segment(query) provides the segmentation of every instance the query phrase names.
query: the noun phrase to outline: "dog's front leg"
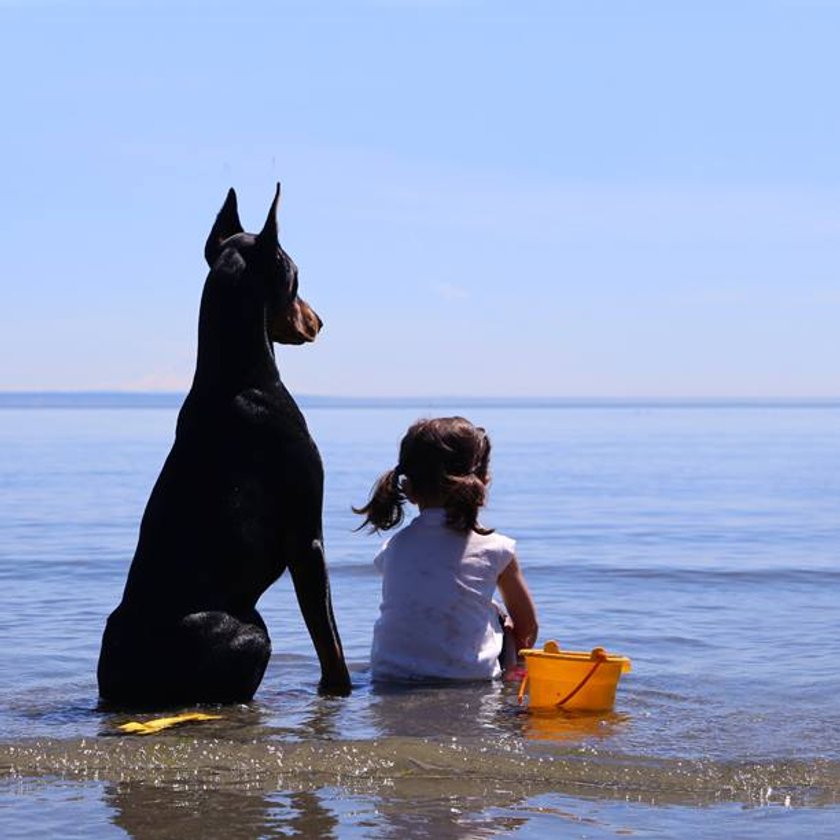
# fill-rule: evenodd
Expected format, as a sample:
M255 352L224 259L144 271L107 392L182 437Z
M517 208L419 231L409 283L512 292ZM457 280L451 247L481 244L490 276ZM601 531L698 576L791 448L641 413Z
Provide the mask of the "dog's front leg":
M321 539L315 539L302 551L298 553L289 565L298 602L308 630L320 661L321 671L319 692L343 696L349 695L352 688L333 612L324 551Z

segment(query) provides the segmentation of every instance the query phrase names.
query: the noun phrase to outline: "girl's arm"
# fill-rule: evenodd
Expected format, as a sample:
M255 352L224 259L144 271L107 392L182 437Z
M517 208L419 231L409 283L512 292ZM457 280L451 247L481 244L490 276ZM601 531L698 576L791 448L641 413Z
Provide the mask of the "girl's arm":
M498 577L497 585L513 624L513 630L517 646L517 652L524 648L531 648L536 641L538 626L535 606L516 557L515 556Z

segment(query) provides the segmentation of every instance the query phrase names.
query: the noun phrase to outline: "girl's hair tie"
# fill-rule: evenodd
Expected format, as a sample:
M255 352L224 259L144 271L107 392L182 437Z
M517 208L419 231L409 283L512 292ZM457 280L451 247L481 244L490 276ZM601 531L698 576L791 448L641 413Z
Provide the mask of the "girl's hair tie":
M399 479L402 472L402 467L398 464L392 471L391 485L391 489L396 493L399 489Z

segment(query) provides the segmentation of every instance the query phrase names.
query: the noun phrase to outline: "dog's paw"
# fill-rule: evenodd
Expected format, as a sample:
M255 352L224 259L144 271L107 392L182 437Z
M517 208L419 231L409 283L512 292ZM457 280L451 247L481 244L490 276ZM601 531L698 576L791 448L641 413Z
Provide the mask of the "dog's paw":
M348 674L343 677L330 679L323 677L319 683L318 691L319 695L346 697L350 695L352 691L352 684Z

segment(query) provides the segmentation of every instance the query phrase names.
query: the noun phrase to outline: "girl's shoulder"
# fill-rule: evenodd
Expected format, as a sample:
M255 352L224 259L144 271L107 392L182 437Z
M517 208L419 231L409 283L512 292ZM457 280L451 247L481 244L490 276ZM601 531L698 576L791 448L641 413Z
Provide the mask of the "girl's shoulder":
M470 536L470 543L476 547L484 551L488 551L505 555L509 557L515 555L516 547L516 540L495 530L488 534L480 534L473 532Z
M470 533L462 562L473 568L482 570L480 574L495 580L509 565L516 558L516 545L515 540L496 531L486 534Z
M377 569L381 570L383 565L384 559L389 554L399 553L417 541L416 531L412 534L411 522L398 530L388 535L381 544L374 558L374 564Z

